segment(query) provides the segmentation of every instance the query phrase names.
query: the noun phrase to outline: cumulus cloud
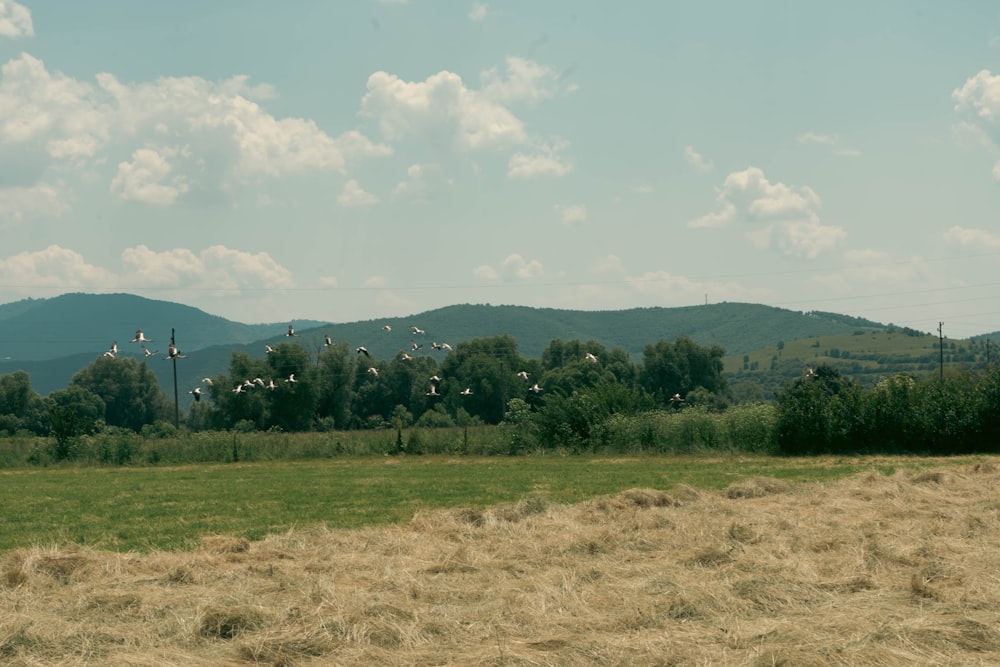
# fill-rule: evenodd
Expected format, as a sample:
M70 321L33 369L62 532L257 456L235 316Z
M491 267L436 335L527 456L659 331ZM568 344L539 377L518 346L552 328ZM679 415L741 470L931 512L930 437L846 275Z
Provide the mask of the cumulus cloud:
M561 177L573 169L572 163L563 159L558 153L566 147L566 142L557 141L549 143L542 143L530 154L518 152L512 155L508 161L508 177L518 179L528 179L540 176L552 176Z
M814 258L820 253L833 247L846 237L846 231L839 227L828 226L821 224L818 212L821 202L817 194L808 186L792 187L780 182L770 183L760 168L751 167L746 170L729 174L718 191L717 200L720 210L689 221L689 226L695 228L720 227L741 224L751 227L747 235L759 248L776 247L787 254Z
M978 228L969 228L958 226L953 226L946 231L943 235L944 241L963 246L968 246L984 248L1000 248L1000 235Z
M37 251L26 251L0 260L0 283L15 290L45 287L64 289L111 287L117 287L117 276L103 268L87 263L80 254L72 250L55 245L51 245L44 249Z
M802 144L814 144L828 147L835 155L849 157L856 157L862 154L860 150L844 146L837 135L824 135L811 132L806 132L796 136L796 142Z
M370 205L378 202L378 198L364 190L356 179L349 179L344 185L341 192L337 198L337 202L342 206L361 206Z
M698 172L707 172L713 170L713 163L705 158L690 145L684 148L684 156L689 165L690 165Z
M516 253L511 253L496 267L484 264L473 269L473 275L480 280L494 281L502 279L508 279L529 280L541 277L545 273L542 264L537 260L533 259L529 260Z
M393 191L393 197L400 197L421 198L427 186L428 175L438 171L439 167L436 163L416 163L411 165L407 169L407 178L397 183Z
M497 68L491 68L481 72L482 94L489 99L504 103L513 103L522 102L535 103L554 96L560 76L554 69L524 58L510 56L505 59L505 72L501 73Z
M110 160L115 165L131 154L130 164L153 168L145 182L164 165L152 165L153 155L140 153L154 138L161 158L171 151L176 158L170 169L202 187L227 187L309 170L331 170L344 173L351 160L391 154L391 147L374 142L355 130L332 137L307 118L276 118L257 102L274 95L269 85L251 85L245 75L215 82L198 77L164 77L145 82L124 83L108 72L97 75L94 82L79 80L59 72L50 72L40 60L26 53L3 64L0 82L0 148L17 146L46 157L55 168ZM179 182L172 182L165 192L147 188L144 195L161 201L180 194ZM124 193L127 176L119 173L119 193Z
M956 111L965 114L969 114L976 119L994 125L1000 120L1000 75L993 75L989 70L984 69L966 80L962 87L955 89L952 94Z
M218 245L211 246L199 252L184 248L156 252L143 245L124 249L120 257L124 268L123 283L138 289L153 287L160 288L199 288L223 291L238 291L244 289L278 289L295 287L292 273L277 262L266 252L251 253Z
M18 187L0 188L0 227L5 223L17 224L26 219L39 216L48 217L54 217L60 215L68 210L68 206L55 186L47 183L40 183L29 187Z
M117 271L88 263L79 252L56 245L51 245L42 250L23 252L0 260L0 282L13 291L31 292L40 288L97 291L126 289L138 293L146 289L156 289L159 296L170 296L172 288L178 290L177 295L189 295L192 289L209 294L215 291L231 294L243 290L269 290L295 287L291 271L276 262L268 253L250 253L217 245L197 252L183 247L157 252L143 245L127 248L121 254L121 270Z
M368 90L362 101L362 113L377 119L382 134L390 140L399 140L415 136L424 136L435 142L452 144L457 148L471 150L522 142L528 137L522 122L507 108L466 87L458 74L445 71L433 75L422 82L407 82L394 75L379 71L371 75L367 83Z
M559 80L555 71L523 58L510 57L506 60L504 74L493 68L482 72L482 86L478 90L467 86L459 75L448 71L437 72L423 81L407 81L381 70L369 76L361 107L361 114L376 120L383 135L391 141L422 137L434 144L465 151L472 151L501 148L525 143L529 137L523 123L508 106L518 102L534 103L554 95Z
M1000 75L995 75L985 69L966 80L964 84L952 92L952 97L955 103L955 110L961 117L957 125L960 132L977 138L979 142L995 150L1000 141ZM996 162L992 169L992 175L996 180L1000 180L1000 162Z
M24 6L13 0L0 0L0 37L17 37L34 35L33 25L30 10Z
M557 205L554 207L557 212L562 223L569 226L584 222L587 218L587 208L583 205L578 204L574 205Z
M477 22L483 21L487 17L489 10L487 3L475 2L473 5L468 14L468 18L472 21Z
M133 152L131 163L127 161L119 163L117 173L111 183L110 189L122 199L158 205L168 205L174 203L178 197L189 189L185 177L175 175L166 182L173 168L163 155L152 149L139 149Z

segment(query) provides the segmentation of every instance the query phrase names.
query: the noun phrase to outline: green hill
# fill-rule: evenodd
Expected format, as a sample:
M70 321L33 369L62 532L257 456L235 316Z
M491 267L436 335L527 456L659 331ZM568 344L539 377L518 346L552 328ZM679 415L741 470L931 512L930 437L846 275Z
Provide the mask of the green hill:
M128 344L139 327L155 342L148 348L165 350L171 334L175 329L178 346L186 352L221 344L250 342L287 329L288 323L256 324L241 324L185 305L124 294L91 294L71 293L48 299L28 299L0 306L0 359L15 362L50 360L88 353L100 356L115 340L123 351L141 353L138 344ZM296 321L296 326L314 326L321 323L313 321Z
M125 355L142 356L138 345L127 343L140 325L156 342L151 348L165 347L171 327L176 328L179 347L190 357L177 363L179 388L183 395L203 377L227 372L233 351L264 357L264 345L294 340L315 355L321 349L326 335L351 347L364 345L376 359L392 357L415 341L425 346L420 352L443 360L445 352L431 350L431 341L455 344L468 340L507 333L516 339L522 356L538 359L552 340L594 340L608 348L622 348L638 363L646 345L687 335L700 345L719 345L727 351L726 370L731 386L752 381L770 397L783 383L800 375L806 364L828 363L866 383L895 370L923 372L937 367L937 340L935 336L836 313L795 311L756 304L724 303L676 308L640 308L617 311L582 311L481 304L454 305L408 316L333 324L295 320L298 338L285 337L287 323L250 325L233 322L187 306L128 295L67 294L53 299L20 301L0 307L0 357L16 357L0 360L0 374L23 370L31 375L33 387L43 395L66 386L73 374L105 351L113 339ZM985 341L946 341L946 364L968 364L984 362ZM147 362L170 394L173 390L173 364L162 361L162 352ZM412 334L411 325L424 329L425 334Z
M767 398L773 396L782 385L802 375L806 366L829 365L864 386L869 386L890 374L903 372L918 375L940 372L942 361L945 369L957 368L968 369L985 368L988 362L997 360L996 345L992 342L992 357L988 358L987 339L943 339L944 355L937 336L912 330L890 327L885 330L873 330L792 340L758 349L742 355L730 355L725 358L725 371L731 387L745 381L750 381L761 385Z

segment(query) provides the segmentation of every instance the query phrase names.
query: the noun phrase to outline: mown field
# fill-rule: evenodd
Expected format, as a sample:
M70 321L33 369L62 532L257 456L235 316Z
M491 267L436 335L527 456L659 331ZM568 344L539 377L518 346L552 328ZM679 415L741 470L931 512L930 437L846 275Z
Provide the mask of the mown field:
M0 552L0 663L18 666L386 665L1000 665L1000 550L1000 457L775 459L766 457L401 457L163 467L19 469L0 473L3 545Z
M898 466L928 466L933 459L778 459L761 456L649 456L625 457L536 455L522 457L436 456L366 457L175 466L31 468L0 472L1 551L19 547L75 544L117 551L179 550L197 546L204 535L222 534L253 540L299 527L323 525L332 530L404 523L420 511L460 507L480 508L519 501L533 494L553 503L574 503L631 488L672 489L682 484L717 490L745 477L768 475L778 479L819 481L873 469L889 474Z

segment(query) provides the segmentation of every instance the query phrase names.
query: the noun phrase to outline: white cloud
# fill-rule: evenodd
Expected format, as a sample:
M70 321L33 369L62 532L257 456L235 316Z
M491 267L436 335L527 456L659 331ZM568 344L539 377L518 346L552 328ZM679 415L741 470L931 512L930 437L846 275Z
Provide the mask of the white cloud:
M423 194L427 186L427 177L432 173L438 171L439 167L436 163L416 163L409 166L407 170L407 179L398 182L393 191L393 197L403 197L420 198Z
M120 164L126 155L133 158L154 139L161 157L174 150L177 158L170 167L198 186L221 189L309 170L330 170L345 173L349 160L388 155L392 149L352 130L334 138L322 130L312 120L301 118L276 118L255 101L274 95L270 85L251 85L245 75L215 82L197 77L164 77L148 82L123 83L109 73L97 74L95 83L78 80L58 72L49 72L42 61L26 53L3 64L0 82L0 155L5 145L15 145L50 160L52 168L77 167L86 162Z
M158 205L166 205L173 204L177 198L188 190L187 181L181 176L174 176L168 183L162 182L170 176L172 168L166 158L155 150L146 148L134 151L131 162L121 162L118 166L118 171L111 183L110 190L122 199Z
M553 70L522 58L508 57L504 76L494 68L482 72L482 87L478 90L467 87L459 75L448 71L437 72L423 81L407 81L381 70L369 76L361 107L362 115L376 119L383 136L392 141L419 137L435 145L470 151L502 148L526 143L528 135L523 123L506 105L519 102L533 103L552 96L556 91L557 77Z
M468 14L468 18L472 21L477 22L483 21L487 17L489 10L487 3L475 2L473 5Z
M382 134L390 140L400 140L415 136L427 137L432 143L449 144L464 150L474 150L523 142L527 136L522 123L506 108L467 88L457 74L444 71L429 77L423 82L408 82L385 72L376 72L369 77L368 90L362 101L362 114L377 118Z
M478 279L488 281L498 280L500 276L499 272L495 269L488 265L484 264L473 269L473 275Z
M44 149L54 141L54 147L48 152L63 155L68 153L93 155L98 147L109 139L113 121L111 110L102 104L99 93L95 87L59 73L48 73L42 61L23 52L19 57L4 63L0 71L0 145L7 143L37 143Z
M364 190L356 179L351 179L345 182L343 189L337 198L338 203L343 206L359 206L370 205L378 202L378 198Z
M751 167L743 171L729 174L718 192L717 200L720 207L719 211L691 220L688 224L692 228L725 227L738 222L751 226L748 236L760 249L775 246L787 254L812 258L834 246L846 237L846 230L821 224L818 213L820 198L809 186L792 187L779 182L770 183L760 168Z
M796 142L804 144L816 144L826 146L830 148L834 154L847 157L856 157L862 155L861 151L853 148L845 147L837 135L823 135L810 132L806 132L796 136Z
M565 141L557 140L549 143L543 142L538 145L533 154L515 153L508 159L508 170L507 174L509 178L533 178L539 176L553 176L560 177L572 170L573 166L571 162L563 160L558 153L569 145Z
M546 175L563 176L572 169L572 164L562 162L557 156L542 154L529 155L517 153L509 157L507 177L514 178L532 178L537 176Z
M545 273L542 265L537 259L528 260L518 253L512 253L505 258L497 268L484 264L473 269L473 275L480 280L494 281L502 278L524 280L529 280L541 277Z
M388 278L383 275L372 275L365 279L362 286L366 288L387 288L389 284Z
M125 249L121 254L122 273L88 263L78 252L54 244L42 250L22 253L0 260L0 283L11 291L28 293L39 288L67 290L103 291L124 289L139 294L145 289L156 289L157 298L190 299L191 289L206 294L225 292L228 297L244 289L269 291L295 287L291 272L277 263L268 253L250 253L220 246L212 246L197 253L183 247L156 253L143 245Z
M578 204L576 205L557 205L553 208L558 212L561 222L566 225L574 225L582 222L587 219L587 208L583 205Z
M994 124L1000 119L1000 75L994 75L988 70L984 69L965 81L962 87L954 90L952 96L956 103L955 110L962 113L971 113L974 118Z
M333 288L338 286L339 282L337 276L321 276L318 281L320 286Z
M514 56L508 56L505 61L506 72L503 76L495 67L481 72L482 94L487 98L498 102L507 103L525 102L534 103L553 97L557 89L559 74L553 69L530 60Z
M686 146L684 149L684 156L686 160L696 171L704 173L712 170L714 165L711 161L706 159L691 146Z
M295 283L290 271L278 263L266 252L250 253L219 245L211 246L197 253L189 249L178 248L157 253L142 244L123 251L121 257L124 272L122 280L130 289L157 288L196 288L223 291L238 291L244 289L278 289L294 287Z
M969 246L983 248L1000 248L1000 235L988 231L983 229L973 228L967 228L959 226L953 226L944 233L943 237L945 241L963 246Z
M16 187L0 188L0 227L5 223L11 223L15 224L37 216L51 217L60 215L68 210L68 206L55 186L47 183L40 183L29 187Z
M30 10L24 6L13 0L0 0L0 37L11 37L30 36L34 35L33 25Z
M4 259L0 259L0 282L6 287L16 291L42 287L48 287L61 289L94 288L114 288L118 286L116 276L106 269L86 263L82 255L72 250L55 245L51 245L42 250L32 252L26 251Z
M971 136L979 143L994 151L1000 142L1000 75L994 75L988 70L984 69L966 80L962 87L952 91L952 97L955 102L955 111L962 116L956 127L960 136ZM1000 180L1000 162L996 162L992 168L992 175L996 180Z

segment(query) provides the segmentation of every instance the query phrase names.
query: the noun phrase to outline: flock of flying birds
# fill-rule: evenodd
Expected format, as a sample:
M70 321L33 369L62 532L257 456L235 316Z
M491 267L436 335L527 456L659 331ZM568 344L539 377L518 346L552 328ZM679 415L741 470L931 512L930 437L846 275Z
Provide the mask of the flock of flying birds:
M261 388L274 391L278 386L271 377L265 382L260 376L238 383L231 391L235 394L241 394L255 388ZM158 354L158 350L149 350L145 344L155 342L145 336L142 329L137 329L131 343L139 343L145 359ZM429 389L425 395L433 397L442 396L436 389L442 378L435 375L429 378ZM172 340L169 344L165 360L185 359ZM115 340L102 356L114 359L121 353ZM453 351L452 346L445 342L440 343L433 341L430 346L435 350ZM200 400L202 393L201 387L196 387L188 392L196 402ZM355 351L359 356L372 357L366 346L358 346ZM684 403L684 398L677 392L669 400L673 405ZM523 370L515 374L526 383L530 382L529 373ZM411 335L425 335L426 331L411 324ZM544 391L536 381L527 390L537 394ZM599 358L588 351L584 357L588 362L597 363ZM413 352L423 349L423 345L411 340L410 347ZM289 324L286 337L297 337L293 324ZM379 373L377 367L371 366L366 371L377 379ZM333 339L328 335L324 335L324 344L326 348L333 345ZM293 384L297 382L293 372L282 383ZM472 395L471 387L467 387L458 393L463 396ZM265 343L265 354L270 354L276 351L271 345ZM806 377L815 377L816 373L812 368L807 366ZM409 353L403 352L400 358L405 361L414 359ZM204 377L201 382L207 385L213 385L213 380L209 377ZM381 328L386 332L392 332L392 326L387 324Z
M278 386L271 377L266 381L259 377L247 379L236 385L231 391L235 394L241 394L256 388L275 390ZM158 354L158 350L151 350L144 344L155 342L145 336L142 329L137 329L134 337L129 343L139 343L145 359ZM429 389L425 395L433 397L442 396L436 389L442 378L435 375L429 378ZM185 359L172 340L168 345L168 351L165 360ZM102 356L115 359L120 353L116 340ZM433 341L430 346L435 350L453 351L452 346L445 342L440 343ZM202 393L201 387L196 387L188 392L196 402L200 400ZM371 358L371 354L366 347L360 346L355 349L357 355ZM425 335L426 331L412 324L410 333L415 336ZM538 383L534 382L527 390L537 394L543 391ZM515 374L526 382L530 382L528 372L523 370ZM411 351L415 352L423 348L423 345L411 340ZM598 358L593 354L588 352L585 356L586 360L597 364ZM286 336L297 337L294 326L289 324ZM295 384L297 381L293 372L282 383ZM371 366L366 371L377 378L379 374L377 367ZM277 350L269 344L265 344L265 354L272 354ZM324 344L327 348L333 345L333 339L326 334ZM473 394L470 386L458 393L463 396L468 396ZM404 351L400 358L405 361L414 359L411 355ZM207 385L213 385L212 377L204 377L201 382ZM383 325L382 330L388 333L392 331L391 325Z
M142 329L137 329L134 338L128 342L133 343L139 343L145 358L148 358L157 354L158 350L149 350L144 343L154 343L153 339L146 338ZM164 359L170 360L186 358L186 355L181 355L175 344L171 341L168 345L168 351ZM120 352L116 341L114 341L109 348L102 356L113 359L117 358Z

